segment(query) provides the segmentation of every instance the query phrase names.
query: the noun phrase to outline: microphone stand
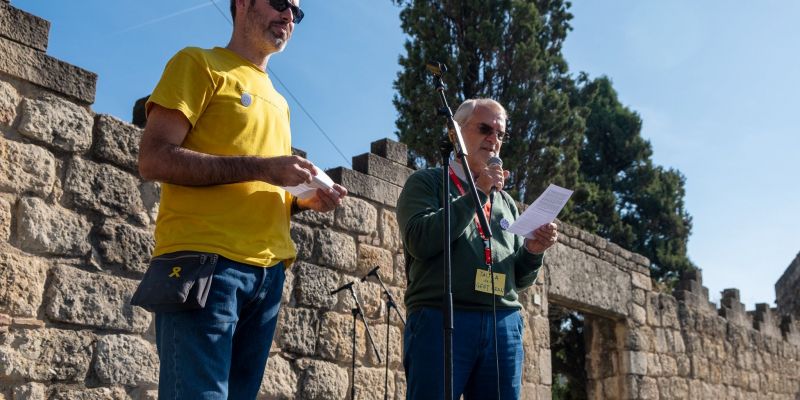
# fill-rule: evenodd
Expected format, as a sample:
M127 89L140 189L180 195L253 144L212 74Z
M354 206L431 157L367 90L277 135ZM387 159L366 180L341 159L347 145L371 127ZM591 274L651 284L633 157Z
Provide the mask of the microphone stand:
M356 332L357 318L359 315L363 322L366 330L369 341L372 346L379 363L382 362L380 355L375 344L363 312L363 309L353 287L353 281L329 293L332 295L342 290L348 290L353 300L355 305L352 310L353 319L351 361L352 382L351 387L351 400L355 400L355 378L356 356Z
M472 174L466 161L467 154L459 126L453 118L453 114L446 100L444 84L442 77L447 70L444 64L437 62L430 62L425 65L434 78L434 89L439 95L441 105L438 114L445 117L450 132L440 143L440 151L442 160L443 208L444 231L443 236L444 262L444 284L443 307L444 343L445 400L453 399L453 333L454 329L453 316L452 273L451 247L450 194L449 173L451 152L455 150L457 156L461 161L468 185L468 189L478 220L487 240L491 240L492 233L485 215L482 210L480 201Z
M386 319L386 332L385 336L386 340L386 356L384 388L384 400L388 400L388 376L390 356L390 327L391 309L394 309L404 326L406 321L400 312L393 297L377 272L379 267L377 266L361 280L366 281L369 276L375 276L383 290L383 292L386 297L387 312Z

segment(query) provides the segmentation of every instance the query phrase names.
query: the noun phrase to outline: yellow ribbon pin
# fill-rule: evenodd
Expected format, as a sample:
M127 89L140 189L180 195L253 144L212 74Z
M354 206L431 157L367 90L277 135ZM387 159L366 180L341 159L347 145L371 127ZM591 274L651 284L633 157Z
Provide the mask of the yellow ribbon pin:
M180 273L182 268L178 266L172 268L172 272L169 276L169 277L173 277L180 278Z

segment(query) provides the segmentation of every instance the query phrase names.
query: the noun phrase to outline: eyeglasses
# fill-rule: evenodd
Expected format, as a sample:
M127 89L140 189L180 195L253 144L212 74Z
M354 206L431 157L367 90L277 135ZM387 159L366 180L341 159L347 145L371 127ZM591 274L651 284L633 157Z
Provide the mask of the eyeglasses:
M496 130L489 125L484 123L480 123L478 127L479 132L484 136L488 136L494 133L496 133L499 141L503 141L509 138L509 134L504 131Z
M296 24L300 23L304 16L303 11L297 6L293 4L287 0L269 0L269 3L272 8L279 12L284 12L287 8L291 9L293 16L293 22Z

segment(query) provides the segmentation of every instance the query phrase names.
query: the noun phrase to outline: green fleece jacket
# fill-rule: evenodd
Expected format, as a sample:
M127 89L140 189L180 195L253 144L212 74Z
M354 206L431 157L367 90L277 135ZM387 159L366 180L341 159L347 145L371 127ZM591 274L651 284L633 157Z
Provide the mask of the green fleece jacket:
M405 296L405 304L409 313L423 306L440 307L442 303L444 278L442 241L444 232L441 175L442 167L417 171L409 177L398 200L397 215L405 250L407 274L407 288ZM488 311L492 310L492 295L475 290L476 269L486 269L484 258L484 245L474 221L475 214L469 194L462 196L451 180L450 185L451 221L452 281L454 308L462 310ZM504 218L510 224L520 215L514 201L506 192L495 193L490 225L492 232L492 255L494 271L506 274L504 296L496 302L499 309L521 309L518 299L518 291L530 286L535 282L543 260L543 255L535 255L527 251L523 245L524 238L502 229L501 222ZM488 196L478 191L482 204L488 202ZM463 183L465 190L468 184Z

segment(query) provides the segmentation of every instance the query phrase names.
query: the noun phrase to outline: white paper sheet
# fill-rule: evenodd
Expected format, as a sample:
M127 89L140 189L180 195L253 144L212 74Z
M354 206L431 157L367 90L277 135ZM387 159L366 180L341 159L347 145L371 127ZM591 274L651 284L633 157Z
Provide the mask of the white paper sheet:
M541 226L553 221L572 195L573 191L551 184L547 188L525 211L508 229L508 231L530 239L533 238L533 231Z
M290 187L282 187L282 188L298 198L303 199L313 197L317 189L330 189L333 187L334 183L330 177L323 171L314 165L317 175L312 178L312 182L309 184L302 184Z

